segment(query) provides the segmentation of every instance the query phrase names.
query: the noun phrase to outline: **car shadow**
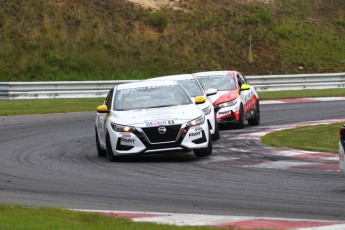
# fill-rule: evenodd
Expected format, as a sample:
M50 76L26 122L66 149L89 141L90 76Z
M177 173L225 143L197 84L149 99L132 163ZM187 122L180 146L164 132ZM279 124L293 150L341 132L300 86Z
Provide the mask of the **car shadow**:
M152 154L146 154L134 155L117 157L119 158L114 162L109 162L112 163L181 163L196 162L204 160L202 159L206 159L209 157L204 157L200 158L196 157L192 151L188 152L168 152L170 153L165 152ZM107 157L103 159L107 160Z
M220 131L227 130L242 130L239 128L237 128L235 124L217 124L219 125L219 129ZM245 127L247 127L250 125L246 124Z

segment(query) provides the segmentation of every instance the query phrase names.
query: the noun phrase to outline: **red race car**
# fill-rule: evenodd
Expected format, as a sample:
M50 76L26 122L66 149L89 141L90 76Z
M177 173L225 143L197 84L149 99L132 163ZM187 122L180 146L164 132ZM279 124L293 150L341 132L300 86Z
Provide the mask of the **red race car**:
M259 97L255 88L251 86L243 75L236 71L212 71L210 72L201 72L193 74L198 80L204 88L206 90L213 89L217 89L217 94L210 97L211 98L218 123L221 124L226 123L235 124L237 128L244 128L246 119L250 125L259 125L260 119Z

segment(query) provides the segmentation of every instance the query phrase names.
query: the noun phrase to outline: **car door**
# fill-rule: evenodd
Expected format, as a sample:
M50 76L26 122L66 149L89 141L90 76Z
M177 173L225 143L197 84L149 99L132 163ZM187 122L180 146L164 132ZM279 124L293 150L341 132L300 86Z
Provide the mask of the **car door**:
M101 146L105 147L105 143L106 127L106 119L108 115L107 113L99 113L97 114L98 126L98 132L100 144ZM113 99L114 89L111 89L108 94L104 102L104 103L107 107L109 111L110 110L112 109L112 103Z

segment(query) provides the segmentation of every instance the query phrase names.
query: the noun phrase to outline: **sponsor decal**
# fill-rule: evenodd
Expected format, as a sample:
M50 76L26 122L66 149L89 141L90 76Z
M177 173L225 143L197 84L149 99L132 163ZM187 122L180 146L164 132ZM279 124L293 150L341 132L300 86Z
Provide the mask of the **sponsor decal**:
M231 110L227 111L221 111L217 113L221 116L226 115L231 113Z
M188 135L190 140L192 141L198 139L202 137L202 131L200 130L201 131L193 132L192 132Z
M194 129L196 131L202 130L202 127L199 125L191 127L191 129Z
M133 146L135 142L135 140L134 139L126 138L121 138L121 140L120 144L122 145L126 145Z
M190 141L191 140L199 139L202 135L202 131L196 131L198 132L193 132L189 134Z
M173 125L174 123L174 121L172 120L163 120L161 121L147 121L146 124L147 127L164 126L162 125Z
M189 134L190 138L192 136L197 136L201 135L201 131L197 131L199 132L191 133Z

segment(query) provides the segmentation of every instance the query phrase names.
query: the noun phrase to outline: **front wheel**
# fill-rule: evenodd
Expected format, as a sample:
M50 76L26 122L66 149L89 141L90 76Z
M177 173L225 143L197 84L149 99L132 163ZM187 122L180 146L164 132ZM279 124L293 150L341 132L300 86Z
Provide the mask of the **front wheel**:
M111 143L109 134L107 134L106 137L106 154L109 161L112 162L116 161L119 158L115 156L113 152Z
M212 136L212 140L215 141L220 139L219 125L218 124L217 119L215 119L215 131L213 135Z
M259 101L257 101L255 115L254 117L248 120L249 125L259 125L260 123L260 114Z
M240 107L240 112L239 119L236 125L236 128L241 129L245 128L244 114L244 110L242 104Z
M210 132L209 135L208 146L205 148L199 149L195 149L194 152L195 156L198 157L203 157L210 156L212 153L212 142Z
M105 157L106 155L106 151L103 149L102 149L100 144L98 134L97 129L95 126L95 131L96 143L97 153L99 157Z

